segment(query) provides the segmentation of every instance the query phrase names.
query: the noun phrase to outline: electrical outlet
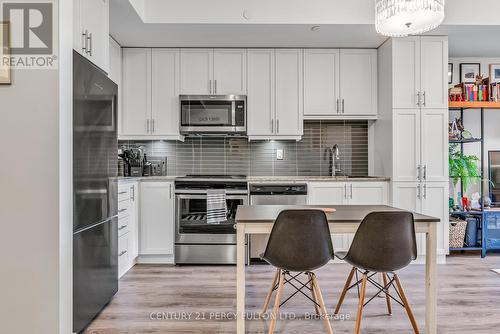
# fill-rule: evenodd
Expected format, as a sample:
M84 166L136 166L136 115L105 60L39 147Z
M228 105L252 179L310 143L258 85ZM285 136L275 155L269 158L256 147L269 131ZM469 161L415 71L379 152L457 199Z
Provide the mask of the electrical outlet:
M276 159L279 160L283 160L284 153L283 155L283 149L277 149L276 152Z

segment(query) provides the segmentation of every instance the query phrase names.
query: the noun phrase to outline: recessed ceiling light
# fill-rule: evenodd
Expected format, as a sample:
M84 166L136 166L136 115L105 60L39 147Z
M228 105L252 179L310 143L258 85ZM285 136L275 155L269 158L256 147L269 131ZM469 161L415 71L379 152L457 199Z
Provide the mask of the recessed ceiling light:
M320 30L320 26L319 25L315 25L311 27L310 30L315 32Z

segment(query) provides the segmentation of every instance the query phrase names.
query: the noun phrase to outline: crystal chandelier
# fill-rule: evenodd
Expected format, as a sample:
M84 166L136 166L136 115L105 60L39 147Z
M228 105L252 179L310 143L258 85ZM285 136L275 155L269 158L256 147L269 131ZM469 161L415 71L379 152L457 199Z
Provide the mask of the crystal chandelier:
M399 37L423 33L432 30L441 24L444 18L444 12L445 0L376 0L375 5L375 21L376 31L380 34L393 37Z

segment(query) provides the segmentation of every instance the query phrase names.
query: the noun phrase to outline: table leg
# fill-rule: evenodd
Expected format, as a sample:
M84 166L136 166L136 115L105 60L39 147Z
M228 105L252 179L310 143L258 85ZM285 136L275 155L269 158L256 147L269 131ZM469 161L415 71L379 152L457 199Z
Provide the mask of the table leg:
M245 321L244 317L245 309L245 232L244 225L237 225L237 255L236 278L236 284L237 320L237 334L245 334Z
M437 274L436 275L437 267L437 224L433 223L429 223L429 228L426 234L426 276L425 280L426 288L426 334L437 334L437 284L436 280Z

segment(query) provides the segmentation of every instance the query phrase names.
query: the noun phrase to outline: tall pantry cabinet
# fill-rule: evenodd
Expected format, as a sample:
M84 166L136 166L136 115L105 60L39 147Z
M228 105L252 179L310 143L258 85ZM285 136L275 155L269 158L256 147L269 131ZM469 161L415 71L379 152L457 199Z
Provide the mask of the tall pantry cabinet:
M448 166L448 96L447 78L448 46L447 37L439 36L413 36L404 38L396 38L386 41L378 50L379 86L378 101L379 119L375 124L375 163L375 174L389 176L392 181L392 206L438 217L442 220L438 227L438 255L442 261L448 252L448 205L449 189ZM418 235L417 239L419 256L425 254L425 235Z

